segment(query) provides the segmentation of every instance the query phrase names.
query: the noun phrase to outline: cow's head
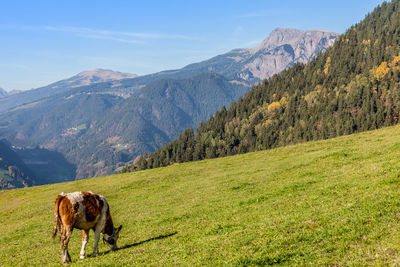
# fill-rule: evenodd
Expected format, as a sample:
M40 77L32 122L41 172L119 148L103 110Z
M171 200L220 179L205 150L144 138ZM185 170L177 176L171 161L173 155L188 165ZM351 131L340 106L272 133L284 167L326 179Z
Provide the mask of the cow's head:
M103 242L107 243L111 250L116 250L118 248L117 245L117 241L119 237L119 233L122 228L122 225L120 225L118 229L114 228L112 234L110 236L106 237L103 236Z

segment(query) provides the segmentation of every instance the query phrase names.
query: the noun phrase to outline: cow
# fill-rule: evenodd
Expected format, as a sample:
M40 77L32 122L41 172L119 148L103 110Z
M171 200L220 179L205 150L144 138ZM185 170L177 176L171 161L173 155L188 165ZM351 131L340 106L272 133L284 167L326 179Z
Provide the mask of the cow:
M57 196L54 206L54 217L53 238L57 235L57 231L59 231L60 235L62 255L62 262L66 264L71 262L71 258L68 252L68 244L74 227L75 228L82 230L82 247L80 253L80 258L84 260L86 252L85 248L89 238L89 232L92 228L94 232L94 245L93 256L98 256L98 244L101 232L103 235L103 242L107 244L111 250L117 250L117 242L122 225L117 228L119 229L114 228L113 222L111 216L109 206L104 196L90 192L84 192L62 193Z

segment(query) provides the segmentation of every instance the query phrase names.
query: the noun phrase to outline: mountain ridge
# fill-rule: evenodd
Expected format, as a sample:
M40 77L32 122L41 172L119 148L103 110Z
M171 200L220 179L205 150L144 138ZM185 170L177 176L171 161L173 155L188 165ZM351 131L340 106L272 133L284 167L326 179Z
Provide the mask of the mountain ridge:
M227 106L232 102L236 101L248 91L253 83L260 80L259 78L242 75L244 65L264 55L264 50L251 56L250 49L239 49L214 57L209 60L189 65L179 70L173 70L132 78L102 82L76 87L73 82L62 88L57 94L49 95L30 103L0 113L0 137L6 138L16 145L32 147L38 145L47 149L59 151L77 167L77 178L102 175L110 173L144 153L149 153L178 136L180 131L188 127L196 127L224 105ZM274 52L273 57L284 58L287 45L272 49L265 52ZM82 72L83 81L87 81L88 72ZM290 65L295 57L291 57L286 63ZM242 61L235 60L235 56L243 57ZM260 60L260 66L269 62ZM59 82L65 85L69 79ZM52 90L56 83L46 89ZM317 39L322 40L320 35Z
M26 105L53 95L59 94L78 87L93 85L100 83L114 81L119 81L123 79L128 79L137 77L136 74L125 73L104 69L97 68L92 70L81 72L71 77L55 82L43 87L20 92L16 94L8 94L3 98L0 99L0 113L22 105Z
M283 28L275 28L259 45L252 48L242 48L234 49L224 54L212 58L199 63L190 64L181 70L192 70L198 68L204 71L214 71L230 78L240 78L254 84L279 72L297 62L304 63L308 61L319 53L324 51L332 44L339 34L330 31L314 30L310 30L304 31L295 29ZM316 43L318 47L313 47L308 44L310 41ZM286 49L293 50L293 56Z
M277 73L297 62L305 62L320 52L322 52L330 45L329 40L333 40L339 36L339 34L327 31L317 30L310 30L304 31L286 28L276 28L259 46L264 42L272 35L280 33L294 31L302 33L305 38L307 34L316 35L316 37L306 37L313 39L318 43L328 38L327 43L313 53L302 58L294 58L284 59L291 56L284 48L274 51L263 51L266 53L271 53L271 55L265 55L261 59L257 59L251 51L259 47L249 48L240 48L234 49L224 54L218 55L202 62L194 63L187 65L180 69L170 70L166 70L142 76L103 69L95 69L81 72L71 77L53 83L46 86L26 91L22 91L17 95L10 95L0 99L0 113L24 104L28 104L49 96L59 93L81 86L104 82L113 82L113 86L125 85L122 81L126 79L126 83L135 90L143 87L147 84L158 79L169 78L188 78L203 72L214 72L225 76L229 79L240 79L247 82L249 85L253 85L260 81ZM106 72L111 72L117 78L107 79L104 76ZM103 77L95 75L96 70L101 70L103 73ZM300 47L294 47L292 51L298 51ZM91 78L95 80L90 83ZM296 40L300 40L298 35ZM294 46L297 42L292 42ZM257 50L261 54L264 52ZM235 60L240 57L240 61Z

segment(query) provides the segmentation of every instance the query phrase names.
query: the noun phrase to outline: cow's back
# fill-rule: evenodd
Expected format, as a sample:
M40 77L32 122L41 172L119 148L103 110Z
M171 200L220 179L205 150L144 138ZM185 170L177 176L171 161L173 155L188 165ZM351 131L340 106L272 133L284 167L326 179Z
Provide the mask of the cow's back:
M95 194L91 192L72 192L74 193L61 194L65 197L65 201L60 204L66 203L64 205L60 205L60 212L64 206L66 208L62 212L67 214L72 212L74 217L73 226L79 229L89 229L97 227L99 224L103 225L105 220L105 215L108 205L104 197L100 195Z

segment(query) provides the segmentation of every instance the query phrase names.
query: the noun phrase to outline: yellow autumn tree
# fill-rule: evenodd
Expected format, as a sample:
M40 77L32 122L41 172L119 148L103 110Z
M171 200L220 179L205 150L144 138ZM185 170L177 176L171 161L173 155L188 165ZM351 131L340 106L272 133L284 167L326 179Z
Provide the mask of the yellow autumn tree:
M369 45L370 44L370 40L369 39L367 40L363 40L362 43L364 45Z
M324 69L324 74L327 75L328 73L331 62L331 59L328 55Z
M268 107L268 112L272 111L281 107L281 104L279 102L275 101L276 102L272 102Z
M376 78L378 80L382 79L389 71L388 63L384 61L384 62L381 63L380 66L375 69L374 68L373 74L374 78Z

